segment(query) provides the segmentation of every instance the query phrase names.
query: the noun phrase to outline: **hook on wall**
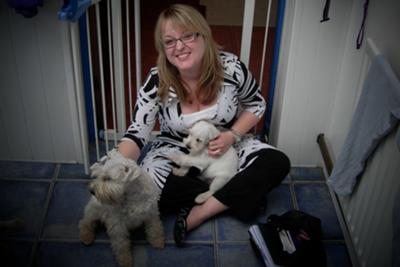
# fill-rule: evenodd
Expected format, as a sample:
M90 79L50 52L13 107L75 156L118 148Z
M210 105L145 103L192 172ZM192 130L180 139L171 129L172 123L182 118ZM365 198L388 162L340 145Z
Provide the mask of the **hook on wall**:
M322 20L320 20L321 23L327 21L329 21L330 20L329 15L330 4L330 0L326 0L323 12Z

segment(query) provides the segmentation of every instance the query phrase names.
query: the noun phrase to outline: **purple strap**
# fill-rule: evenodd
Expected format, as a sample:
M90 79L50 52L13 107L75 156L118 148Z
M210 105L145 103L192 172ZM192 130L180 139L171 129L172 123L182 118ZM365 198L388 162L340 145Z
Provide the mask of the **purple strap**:
M361 49L360 48L363 42L364 36L365 27L365 23L368 11L369 0L365 0L364 7L364 12L361 26L357 37L356 46L357 49Z

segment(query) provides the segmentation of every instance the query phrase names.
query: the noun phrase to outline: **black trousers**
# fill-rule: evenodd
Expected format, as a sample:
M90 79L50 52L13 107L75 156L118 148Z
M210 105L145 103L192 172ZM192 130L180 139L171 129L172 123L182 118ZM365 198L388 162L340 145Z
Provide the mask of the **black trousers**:
M274 188L278 186L290 171L290 161L286 155L279 150L271 149L265 149L258 152L258 157L244 170L235 175L226 185L214 194L214 197L230 208L230 212L237 217L244 220L251 219L259 213L261 205L266 204L266 194ZM197 175L195 171L191 171L184 177L177 177L171 173L168 177L163 189L159 202L159 206L162 213L175 212L183 207L191 207L197 204L194 201L197 195L208 190L209 185L196 177Z

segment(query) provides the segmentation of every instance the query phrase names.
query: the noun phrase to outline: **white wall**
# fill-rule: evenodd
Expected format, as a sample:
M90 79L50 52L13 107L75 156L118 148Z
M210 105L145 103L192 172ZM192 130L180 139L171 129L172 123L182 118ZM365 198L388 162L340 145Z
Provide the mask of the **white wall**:
M316 141L317 135L322 132L326 132L329 125L330 115L333 109L336 87L345 45L346 35L351 7L351 2L344 0L332 2L330 10L330 22L320 23L325 2L321 0L313 0L311 1L287 1L281 52L276 90L278 91L274 105L272 131L270 135L271 142L287 153L291 159L293 165L316 165L319 160L319 151ZM275 117L281 118L277 121ZM282 110L277 110L278 106Z
M0 79L0 140L1 144L0 159L11 160L54 161L82 162L82 148L79 140L80 130L78 123L77 108L70 49L69 29L67 23L58 21L57 12L62 4L58 1L45 1L37 16L28 19L17 13L6 5L6 1L0 1L0 60L1 64Z
M325 133L334 158L338 154L346 136L358 94L360 74L363 52L355 48L356 37L361 23L364 0L340 0L331 2L330 14L330 20L324 23L320 23L325 0L310 0L308 1L286 1L287 5L286 10L276 90L270 137L271 142L288 153L294 165L303 165L307 166L322 165L322 161L316 140L318 133ZM400 40L396 26L400 25L400 2L393 0L370 1L369 15L367 19L365 38L370 37L379 40L378 44L398 71L400 68L400 51L397 47Z
M352 114L356 106L357 100L362 88L362 82L364 78L362 75L363 59L363 49L367 48L366 42L368 37L374 41L377 47L386 58L392 66L398 77L400 77L400 51L399 47L400 39L399 29L400 23L400 1L392 0L370 1L363 48L359 50L355 50L355 42L358 32L362 15L363 1L358 0L353 2L351 21L349 26L348 37L346 41L346 47L338 83L334 107L330 121L330 126L327 132L327 138L330 143L332 152L335 158L338 154L346 137L347 131L351 122Z

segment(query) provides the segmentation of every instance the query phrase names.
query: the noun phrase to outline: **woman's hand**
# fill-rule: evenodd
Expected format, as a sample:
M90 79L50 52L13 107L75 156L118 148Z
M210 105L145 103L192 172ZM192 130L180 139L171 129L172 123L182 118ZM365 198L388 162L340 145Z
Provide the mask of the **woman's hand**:
M221 132L217 137L209 142L208 147L208 154L213 157L218 157L222 155L234 144L235 140L235 138L231 131L224 131L226 132Z

